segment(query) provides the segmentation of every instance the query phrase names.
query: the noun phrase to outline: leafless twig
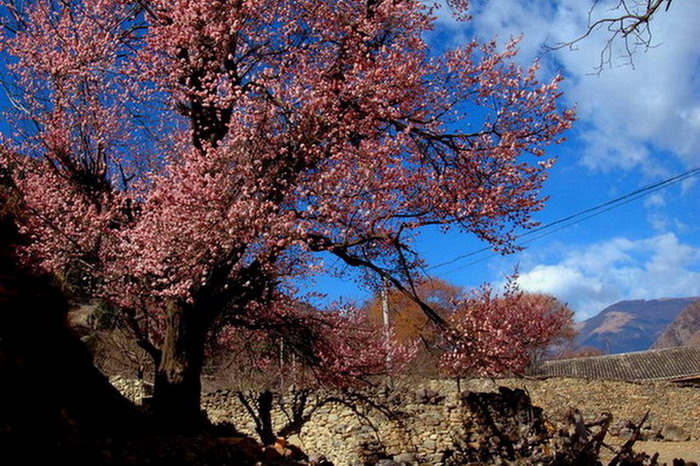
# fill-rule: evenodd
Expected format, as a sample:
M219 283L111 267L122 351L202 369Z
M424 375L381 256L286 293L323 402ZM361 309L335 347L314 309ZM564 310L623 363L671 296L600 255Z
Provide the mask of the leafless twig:
M559 43L552 46L544 46L548 50L557 50L565 48L575 49L578 44L596 32L602 29L606 30L611 34L600 53L600 62L595 68L597 75L606 67L612 66L613 55L615 44L620 43L624 51L624 56L630 66L634 67L633 55L640 49L647 50L655 46L650 22L664 6L663 11L668 11L673 0L619 0L616 6L610 10L613 14L597 19L593 18L594 11L599 7L599 0L596 0L588 14L588 26L584 33L570 41Z

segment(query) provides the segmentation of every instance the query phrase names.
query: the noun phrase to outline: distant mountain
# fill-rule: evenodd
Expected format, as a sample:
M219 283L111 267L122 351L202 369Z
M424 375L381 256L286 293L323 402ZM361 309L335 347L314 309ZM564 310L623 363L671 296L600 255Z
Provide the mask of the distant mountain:
M700 346L700 299L686 307L664 331L661 335L654 343L652 348L656 349L686 346Z
M597 315L585 321L575 341L576 347L591 347L600 349L606 353L611 354L645 350L651 347L671 323L680 315L682 311L700 298L667 298L652 300L635 300L621 301L610 306Z

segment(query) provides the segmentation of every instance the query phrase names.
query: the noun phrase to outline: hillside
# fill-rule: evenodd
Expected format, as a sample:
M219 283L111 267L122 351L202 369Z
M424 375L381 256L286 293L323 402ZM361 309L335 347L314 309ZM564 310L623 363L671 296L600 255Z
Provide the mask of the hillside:
M575 342L576 347L592 347L597 348L609 354L637 351L649 349L682 312L682 311L700 298L694 297L687 298L666 298L651 300L635 300L621 301L610 306L597 315L585 321Z
M700 346L700 299L685 308L669 326L664 330L659 338L654 343L652 347L656 349L684 346Z

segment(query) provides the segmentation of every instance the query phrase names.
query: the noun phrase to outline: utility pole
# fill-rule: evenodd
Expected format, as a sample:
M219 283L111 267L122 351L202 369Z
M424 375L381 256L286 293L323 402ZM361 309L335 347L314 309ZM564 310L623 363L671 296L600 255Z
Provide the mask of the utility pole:
M280 382L279 380L280 385L279 390L280 388L280 394L284 394L284 382L285 384L284 375L284 340L280 337L279 344L279 364Z
M391 366L391 357L388 351L391 346L390 338L391 338L389 314L389 285L385 277L382 280L381 294L382 306L382 314L384 330L384 335L387 351L386 358L387 380L387 386L390 387L393 385L391 377L389 374L389 370Z
M383 324L386 337L388 338L390 326L389 317L389 309L388 288L388 284L385 277L382 282L381 294L382 304L382 310Z

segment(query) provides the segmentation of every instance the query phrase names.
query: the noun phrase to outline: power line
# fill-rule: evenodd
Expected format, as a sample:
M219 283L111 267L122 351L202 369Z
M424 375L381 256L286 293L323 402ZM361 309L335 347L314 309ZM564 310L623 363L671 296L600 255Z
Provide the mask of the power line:
M700 166L685 172L648 185L619 197L607 201L592 207L584 209L575 213L538 227L516 236L516 241L529 236L533 237L518 244L520 246L527 244L594 217L648 195L694 176L700 173ZM456 263L467 258L492 250L490 245L477 250L458 256L448 261L426 268L426 270L433 270ZM445 275L455 272L493 257L498 253L493 253L443 273Z

